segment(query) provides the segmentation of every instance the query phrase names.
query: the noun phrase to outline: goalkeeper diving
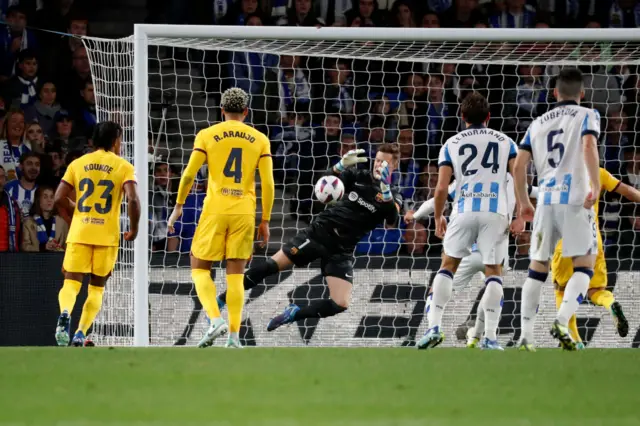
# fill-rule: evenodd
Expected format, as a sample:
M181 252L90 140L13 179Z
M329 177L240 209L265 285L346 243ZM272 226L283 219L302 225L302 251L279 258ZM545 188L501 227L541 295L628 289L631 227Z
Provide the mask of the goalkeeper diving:
M244 284L245 291L255 287L267 277L296 266L305 266L317 259L321 259L321 271L326 280L329 290L329 298L313 301L305 306L290 305L280 314L271 319L266 328L270 332L286 324L310 318L323 318L330 317L345 311L350 305L353 280L353 254L356 244L368 233L384 222L389 226L396 226L402 201L401 196L391 188L391 176L398 163L399 152L396 144L381 144L377 151L372 172L368 170L357 170L355 165L369 161L359 156L365 152L360 149L350 151L326 173L338 176L343 182L345 189L345 196L335 204L316 216L310 225L284 244L276 254L264 262L254 265L245 273ZM219 296L219 307L229 304L231 294L224 293Z
M244 302L244 291L243 280L245 267L253 252L256 209L255 170L259 169L262 194L262 215L257 234L263 247L269 239L269 223L275 192L269 139L261 132L243 123L248 113L249 96L240 88L231 88L224 92L221 99L222 114L225 121L198 132L190 159L180 181L176 206L168 221L168 231L173 233L175 224L182 214L183 206L201 166L206 162L208 166L208 186L203 208L193 240L191 255L192 276L198 297L210 321L210 327L199 343L199 347L210 347L215 339L229 332L226 347L240 348L239 332ZM212 263L226 259L229 326L222 318L216 300L216 288L211 275Z

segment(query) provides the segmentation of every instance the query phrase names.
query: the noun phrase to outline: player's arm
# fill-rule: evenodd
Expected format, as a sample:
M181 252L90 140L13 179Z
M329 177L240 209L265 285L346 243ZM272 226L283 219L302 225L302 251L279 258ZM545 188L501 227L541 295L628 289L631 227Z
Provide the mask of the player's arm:
M583 124L581 134L583 145L583 151L585 164L587 169L591 185L591 190L584 204L584 208L591 208L599 197L601 185L600 178L599 156L597 143L600 133L600 115L595 109L586 113Z
M421 220L433 214L435 210L435 198L430 198L421 205L416 212L410 211L405 215L405 222L409 223L415 220ZM448 192L448 200L446 201L452 202L455 197L456 182L454 181L449 185Z
M368 161L367 158L361 157L365 153L365 149L358 149L354 150L350 150L342 157L340 161L333 166L330 170L331 174L339 176L346 170L360 163L364 163Z
M71 163L67 169L59 185L58 186L54 195L54 202L59 214L67 224L71 224L73 212L75 208L75 204L71 200L72 195L75 200L75 174Z
M137 190L137 184L133 179L125 182L123 186L127 201L130 231L125 232L124 238L128 241L133 241L137 237L141 214L141 209L140 202Z
M274 204L275 188L273 173L273 163L270 151L270 145L267 139L265 143L265 149L261 155L259 160L258 167L261 181L262 201L262 213L261 222L258 229L257 239L262 240L261 247L264 247L267 243L270 235L269 230L269 223L273 205Z
M635 203L640 203L640 191L633 187L629 185L620 182L617 186L614 191L615 192L621 195L626 199Z
M529 129L520 145L517 155L513 163L511 173L514 179L514 188L516 196L516 202L520 217L525 221L529 221L533 220L534 209L528 195L527 184L526 169L532 158L532 151L530 134L531 130Z
M448 150L448 143L445 143L440 152L438 167L438 179L435 190L434 199L434 216L436 224L436 235L441 238L443 238L446 231L446 220L443 216L445 204L448 194L448 189L453 173L453 163Z
M176 204L172 213L167 222L167 228L170 233L174 233L174 224L179 219L182 214L183 205L184 205L187 197L190 192L198 172L207 159L206 151L204 150L203 143L199 141L200 137L200 134L197 135L194 149L191 154L186 169L184 170L180 180Z

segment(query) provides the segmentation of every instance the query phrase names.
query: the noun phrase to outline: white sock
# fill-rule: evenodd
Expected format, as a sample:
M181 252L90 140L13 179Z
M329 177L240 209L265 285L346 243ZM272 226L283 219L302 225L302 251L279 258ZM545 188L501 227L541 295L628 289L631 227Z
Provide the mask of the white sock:
M429 293L428 298L427 296L426 303L425 312L428 318L429 313L431 309L432 301L433 297L433 293Z
M473 335L477 338L481 338L483 333L485 329L485 319L484 302L486 294L486 289L479 303L477 310L476 319L474 327L474 331Z
M535 319L538 309L541 291L542 286L546 280L548 273L541 273L533 270L529 270L529 277L526 279L522 289L521 302L521 338L526 338L531 345L534 340L533 334Z
M441 269L434 278L431 297L432 299L428 315L428 320L429 328L440 327L442 319L444 308L446 304L451 298L452 292L453 274L447 270Z
M239 333L237 332L230 332L229 334L229 338L233 339L234 340L239 340Z
M562 325L567 326L568 322L572 315L576 313L579 305L581 303L587 292L589 287L589 283L594 272L588 268L574 268L574 272L567 284L564 293L564 297L556 318Z
M485 280L486 288L481 302L486 317L484 330L486 338L490 340L497 340L497 330L502 309L503 297L503 285L502 278L497 276L490 276Z

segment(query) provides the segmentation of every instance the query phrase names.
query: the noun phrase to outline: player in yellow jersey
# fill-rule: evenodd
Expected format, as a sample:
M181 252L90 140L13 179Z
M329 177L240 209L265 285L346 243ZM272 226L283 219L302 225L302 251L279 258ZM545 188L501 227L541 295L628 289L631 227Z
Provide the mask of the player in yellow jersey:
M59 293L60 316L57 324L55 336L58 345L66 347L69 343L70 316L85 275L90 274L87 299L83 307L78 327L72 341L73 346L90 346L94 345L85 337L100 310L106 281L112 270L117 259L120 234L120 208L124 193L127 197L130 231L125 233L125 240L132 241L137 237L140 215L140 204L136 188L134 166L119 156L122 131L120 124L112 122L97 123L92 139L97 150L75 160L69 165L55 194L55 202L62 217L71 224L69 232L63 266L65 277L63 286ZM69 197L75 190L76 202L73 208ZM69 216L73 210L73 219Z
M199 170L206 160L208 167L208 186L203 208L193 240L191 255L192 276L198 296L211 322L209 329L199 343L199 347L210 347L216 338L230 331L226 346L240 348L239 333L244 302L244 288L243 284L245 267L253 252L253 241L256 211L255 170L259 169L262 192L262 215L257 236L265 246L269 237L269 221L274 199L273 165L270 150L270 141L263 133L242 122L247 117L249 97L241 88L230 88L222 94L221 107L225 121L200 131L196 137L193 151L180 181L176 206L168 221L168 230L173 233L174 224L182 214L183 205ZM222 318L216 299L216 289L210 273L213 262L226 260L229 328Z
M621 307L607 287L607 272L602 239L596 220L598 250L594 270L594 274L589 283L588 295L591 302L604 307L611 313L619 335L624 338L627 334L629 326ZM573 266L570 258L562 258L562 240L556 246L552 261L552 276L555 288L556 305L558 310L563 300L565 287L573 273ZM621 182L604 169L600 167L600 179L601 185L600 192L616 192L632 202L640 202L640 192L634 188ZM578 342L578 348L584 348L577 327L576 316L572 315L568 325L573 339ZM597 198L594 207L596 218L599 210L599 198Z

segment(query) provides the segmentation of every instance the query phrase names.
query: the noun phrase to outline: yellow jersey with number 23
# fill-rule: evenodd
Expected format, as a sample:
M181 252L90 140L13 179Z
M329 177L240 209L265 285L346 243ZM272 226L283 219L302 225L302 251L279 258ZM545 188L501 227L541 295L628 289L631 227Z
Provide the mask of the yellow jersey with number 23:
M76 190L76 205L68 237L66 242L102 246L118 246L120 235L120 208L124 193L123 187L126 182L136 182L134 167L129 162L112 152L99 149L77 159L70 164L62 180Z

